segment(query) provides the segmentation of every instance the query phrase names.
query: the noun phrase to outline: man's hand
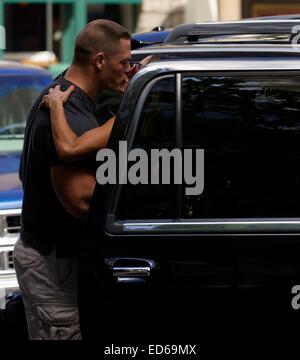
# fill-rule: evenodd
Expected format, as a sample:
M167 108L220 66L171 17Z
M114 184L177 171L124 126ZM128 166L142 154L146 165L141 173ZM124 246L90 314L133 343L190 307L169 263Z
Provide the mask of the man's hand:
M60 89L60 85L58 85L53 88L50 88L48 94L43 96L42 103L43 104L50 108L54 105L58 103L64 104L68 99L70 95L74 90L76 86L71 85L66 91L61 91Z

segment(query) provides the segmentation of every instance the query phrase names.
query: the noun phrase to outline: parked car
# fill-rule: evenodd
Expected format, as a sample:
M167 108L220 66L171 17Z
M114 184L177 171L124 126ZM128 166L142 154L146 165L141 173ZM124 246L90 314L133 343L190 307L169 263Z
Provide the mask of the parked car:
M19 171L20 155L22 148L26 119L31 106L33 102L42 89L48 85L52 78L51 74L47 71L36 67L31 67L12 62L2 61L0 63L0 308L5 306L5 295L18 286L15 274L12 258L12 249L18 237L20 228L20 217L23 194L19 177Z
M131 46L132 50L135 50L142 47L155 45L162 44L172 29L166 29L163 27L159 26L148 32L140 33L136 33L132 34L131 41Z
M88 294L88 306L82 306L83 311L93 310L93 316L82 316L91 321L104 321L106 329L120 323L126 314L138 314L135 319L158 328L167 314L184 314L195 319L196 313L226 311L292 311L292 288L300 282L299 252L300 248L300 121L300 52L289 46L263 45L240 45L220 46L179 45L150 48L146 52L159 55L160 59L151 63L135 75L121 103L108 145L117 155L117 169L127 161L123 154L119 157L119 141L127 141L128 151L143 149L150 159L152 149L167 150L177 149L193 151L195 157L196 149L204 149L204 191L196 195L186 194L187 182L166 184L141 182L134 184L128 182L102 185L97 184L92 203L85 242L88 262L81 270L80 292ZM147 169L162 171L159 161L155 161ZM192 165L183 156L182 169ZM144 49L134 51L136 56L144 55ZM89 269L90 259L94 259L94 269ZM134 323L128 315L126 327ZM195 176L197 166L194 158L193 171ZM174 164L170 177L174 181ZM131 157L128 168L135 163Z

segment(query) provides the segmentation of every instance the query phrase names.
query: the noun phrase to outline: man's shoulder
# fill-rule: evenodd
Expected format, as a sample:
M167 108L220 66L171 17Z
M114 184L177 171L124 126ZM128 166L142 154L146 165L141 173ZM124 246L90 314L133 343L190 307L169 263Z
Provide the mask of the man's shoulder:
M89 130L98 126L93 103L83 92L79 87L75 87L75 89L69 97L67 101L64 105L65 113L68 123L72 130L79 136ZM36 128L37 131L44 131L48 132L51 123L50 120L50 110L43 106L40 107L36 107L32 115L37 115ZM59 85L62 91L65 91L73 84L61 76L57 78L45 88L36 103L40 103L42 96L48 93L49 89Z
M70 109L74 108L78 110L80 111L78 112L84 111L85 114L89 112L89 115L95 115L95 106L93 102L82 89L63 77L59 77L53 81L53 85L49 87L53 87L60 84L60 88L62 91L66 91L70 86L74 86L75 88L71 95L69 96L68 100L65 105L65 109Z
M84 93L82 89L75 85L75 89L73 91L64 105L65 113L68 123L71 128L76 134L78 136L82 135L84 132L99 126L96 118L95 107L93 101ZM69 81L62 77L55 80L54 85L60 85L62 91L66 91L70 86L74 85L73 83Z

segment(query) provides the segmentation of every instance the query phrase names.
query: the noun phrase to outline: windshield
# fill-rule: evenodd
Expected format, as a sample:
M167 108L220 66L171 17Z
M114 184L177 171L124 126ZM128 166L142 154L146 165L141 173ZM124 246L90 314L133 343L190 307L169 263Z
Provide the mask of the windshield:
M13 152L22 150L25 126L28 114L33 103L42 90L50 83L50 77L44 76L24 75L20 76L14 75L0 75L0 152Z

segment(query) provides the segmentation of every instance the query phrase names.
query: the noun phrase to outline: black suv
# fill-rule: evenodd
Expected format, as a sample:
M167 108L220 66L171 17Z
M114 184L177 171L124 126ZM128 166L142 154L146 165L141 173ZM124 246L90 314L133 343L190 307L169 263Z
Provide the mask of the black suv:
M195 153L197 149L204 149L204 190L198 195L185 194L191 183L172 183L177 174L172 173L176 167L171 160L171 184L116 184L96 185L87 228L86 249L89 259L94 258L94 268L81 266L80 285L89 298L89 303L96 304L101 316L118 317L134 312L142 312L144 316L156 314L214 311L284 311L297 314L300 274L300 51L292 46L264 45L213 46L182 45L152 48L151 52L160 58L144 68L133 78L120 106L108 147L119 154L119 141L127 141L128 150L143 149L150 156L152 149L187 149ZM117 162L117 168L127 160L123 153ZM149 166L161 172L160 161ZM193 157L193 175L196 176L197 165ZM135 56L144 55L144 50L136 50ZM183 157L182 170L187 165ZM97 311L93 305L94 319ZM127 169L135 163L130 161Z

